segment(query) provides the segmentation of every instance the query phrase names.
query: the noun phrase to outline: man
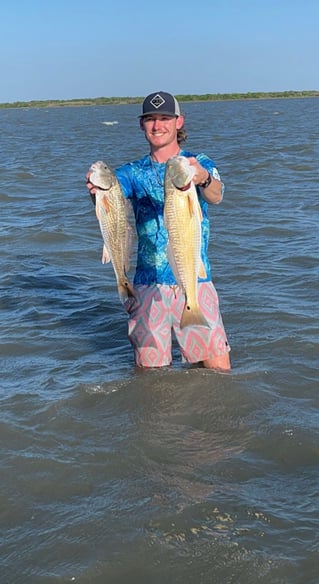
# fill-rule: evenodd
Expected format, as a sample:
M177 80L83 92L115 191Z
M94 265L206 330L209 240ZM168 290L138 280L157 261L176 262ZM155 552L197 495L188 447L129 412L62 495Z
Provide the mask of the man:
M137 300L129 298L124 305L128 314L128 337L134 349L136 365L144 367L159 367L171 365L172 329L174 333L184 360L190 363L201 363L204 367L222 371L230 371L229 347L220 313L217 293L211 281L211 272L207 254L209 234L209 222L207 212L208 204L217 204L222 200L223 186L214 162L203 153L195 155L182 149L180 144L187 139L184 129L184 117L181 113L179 104L174 96L164 91L149 94L144 100L140 117L140 126L150 147L150 153L138 160L123 165L115 171L125 197L131 200L135 216L138 241L137 262L134 284ZM166 250L168 237L163 218L164 200L164 177L166 162L175 155L186 156L196 172L193 178L203 215L202 228L202 258L206 271L206 279L199 278L198 291L198 299L200 307L209 326L190 326L180 329L179 323L184 305L185 298L177 284L167 259ZM93 198L95 190L88 173L87 185Z

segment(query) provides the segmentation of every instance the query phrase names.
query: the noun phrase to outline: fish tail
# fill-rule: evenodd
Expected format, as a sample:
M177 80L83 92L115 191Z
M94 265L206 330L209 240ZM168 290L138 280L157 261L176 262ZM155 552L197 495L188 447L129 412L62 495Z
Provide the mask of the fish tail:
M121 300L123 304L127 298L132 297L136 300L137 300L136 294L132 285L128 280L124 280L123 282L118 283L118 291Z
M187 326L203 326L210 327L202 312L199 305L191 306L186 300L180 323L180 328L182 329Z

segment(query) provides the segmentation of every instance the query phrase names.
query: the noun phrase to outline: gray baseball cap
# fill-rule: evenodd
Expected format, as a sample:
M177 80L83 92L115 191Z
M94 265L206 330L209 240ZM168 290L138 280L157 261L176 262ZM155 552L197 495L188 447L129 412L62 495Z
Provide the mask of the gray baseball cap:
M169 93L162 91L158 91L160 92L155 92L147 96L144 100L142 108L142 114L138 117L143 117L147 115L156 114L160 114L173 116L177 117L181 115L180 108L179 104L175 97Z

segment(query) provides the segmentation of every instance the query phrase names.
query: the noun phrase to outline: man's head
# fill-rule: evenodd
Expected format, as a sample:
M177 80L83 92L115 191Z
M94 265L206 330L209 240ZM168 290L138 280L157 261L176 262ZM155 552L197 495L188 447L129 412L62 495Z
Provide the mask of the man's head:
M179 144L186 140L187 136L183 128L184 124L184 117L180 110L179 104L174 96L166 92L160 91L148 95L144 100L142 107L142 114L139 116L140 120L140 127L145 134L146 139L154 148L164 146L175 141Z
M174 96L168 93L163 91L159 91L151 94L147 96L144 100L142 108L142 113L139 118L142 118L149 115L156 114L166 115L174 117L178 117L181 115L180 108L179 104Z

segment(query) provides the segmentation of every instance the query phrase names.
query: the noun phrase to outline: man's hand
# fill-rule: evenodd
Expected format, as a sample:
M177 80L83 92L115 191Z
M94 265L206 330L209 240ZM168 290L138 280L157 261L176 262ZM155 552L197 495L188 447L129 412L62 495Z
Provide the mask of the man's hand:
M203 183L207 180L208 176L208 171L204 168L203 168L195 157L189 157L188 159L189 163L193 168L194 166L195 173L193 177L193 181L195 185L199 185Z
M93 183L92 183L90 179L91 177L91 173L89 170L86 174L85 179L86 177L86 187L88 188L92 201L94 204L95 206L95 200L96 190L97 190Z

